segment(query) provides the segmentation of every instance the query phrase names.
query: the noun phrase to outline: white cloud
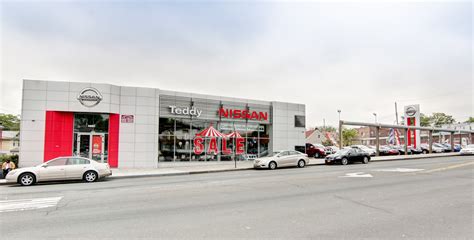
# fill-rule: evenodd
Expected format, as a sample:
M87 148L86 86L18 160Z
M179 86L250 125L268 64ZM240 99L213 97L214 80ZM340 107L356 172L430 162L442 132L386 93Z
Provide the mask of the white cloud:
M420 103L423 113L441 111L453 115L460 121L473 114L472 57L472 11L465 12L466 3L447 4L435 3L402 4L394 3L348 3L300 3L266 4L223 4L208 8L185 5L169 6L153 4L144 8L135 8L82 5L74 8L61 6L58 11L45 7L25 13L23 9L15 8L18 14L9 13L2 25L2 47L1 98L0 111L20 112L21 78L66 81L88 81L152 87L237 97L305 103L307 107L307 126L321 125L324 117L329 124L337 124L337 109L343 109L342 118L363 121L373 121L372 112L378 112L380 122L394 122L393 102L398 101L400 110L404 104ZM29 15L31 19L18 19ZM35 16L39 22L34 24Z

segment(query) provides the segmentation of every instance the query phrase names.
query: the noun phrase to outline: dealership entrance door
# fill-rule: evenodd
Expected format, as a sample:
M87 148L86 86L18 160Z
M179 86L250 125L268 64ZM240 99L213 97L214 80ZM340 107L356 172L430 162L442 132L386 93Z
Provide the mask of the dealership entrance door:
M104 155L105 137L105 133L98 133L91 132L87 133L77 133L76 142L76 151L75 155L95 160L99 162L104 162Z

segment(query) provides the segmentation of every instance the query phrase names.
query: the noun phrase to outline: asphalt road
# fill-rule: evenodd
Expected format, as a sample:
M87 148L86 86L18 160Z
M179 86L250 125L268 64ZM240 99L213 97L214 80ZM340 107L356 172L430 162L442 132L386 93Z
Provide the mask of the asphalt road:
M313 166L302 169L290 168L274 170L257 170L176 176L127 179L112 179L91 184L75 182L71 183L40 184L32 187L0 186L1 239L68 239L72 238L105 239L128 239L143 238L166 239L229 239L233 238L272 239L358 239L362 238L383 239L473 239L473 183L474 157L445 157L414 160L377 162L344 166Z

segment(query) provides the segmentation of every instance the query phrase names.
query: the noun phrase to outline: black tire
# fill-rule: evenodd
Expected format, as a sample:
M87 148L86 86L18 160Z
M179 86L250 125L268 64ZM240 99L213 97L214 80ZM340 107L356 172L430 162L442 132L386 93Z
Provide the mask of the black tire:
M325 161L326 166L327 165L331 165L333 163L329 161Z
M307 163L303 160L299 160L298 163L298 167L300 168L304 168L306 164Z
M317 151L314 156L314 158L319 158L320 156L320 155Z
M430 152L427 150L423 150L422 154L423 153L424 154L428 154Z
M365 156L362 161L363 164L368 164L370 160L369 159L367 156Z
M270 170L274 170L278 167L277 166L276 162L272 161L271 161L268 166L268 167Z
M348 163L348 159L346 158L342 158L341 161L341 165L347 165Z
M92 171L89 171L85 172L83 176L83 180L87 182L94 182L98 180L98 176L97 172L90 170Z
M30 186L36 183L36 178L34 174L30 173L22 173L18 178L18 183L19 183L23 186Z

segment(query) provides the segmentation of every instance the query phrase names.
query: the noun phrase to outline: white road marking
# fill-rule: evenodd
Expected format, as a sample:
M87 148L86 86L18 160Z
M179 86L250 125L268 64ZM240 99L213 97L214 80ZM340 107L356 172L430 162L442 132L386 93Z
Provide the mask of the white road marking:
M21 211L30 210L40 209L45 208L52 207L56 206L63 197L51 197L49 198L44 198L28 199L10 200L6 200L0 201L0 213L5 212Z
M422 171L425 169L418 169L402 168L393 168L389 169L375 169L371 171L384 172L402 172L400 173L415 172Z
M364 178L370 178L374 177L370 174L364 174L364 172L358 172L354 173L348 173L344 176L339 176L342 177L349 177Z

